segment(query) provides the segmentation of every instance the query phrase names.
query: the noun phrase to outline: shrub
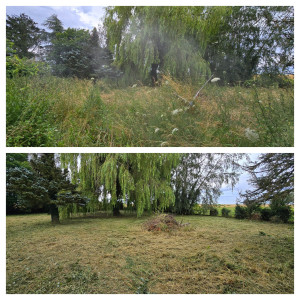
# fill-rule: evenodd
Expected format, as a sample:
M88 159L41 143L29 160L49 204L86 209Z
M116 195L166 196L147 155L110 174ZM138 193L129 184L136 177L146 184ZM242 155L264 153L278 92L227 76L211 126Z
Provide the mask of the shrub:
M204 213L202 206L198 204L194 204L196 205L193 205L192 209L192 213L196 215L203 215Z
M248 218L249 216L250 220L253 214L260 213L261 209L260 204L256 202L246 200L243 202L246 206L247 216Z
M46 74L49 72L49 68L45 63L39 62L35 62L35 61L24 58L20 58L16 55L12 56L8 56L6 59L6 75L10 78L12 78L16 76L34 76L40 74Z
M218 210L217 209L213 207L214 208L210 208L210 216L218 216Z
M237 204L235 208L235 218L239 219L243 219L247 218L247 208L239 205Z
M272 215L272 210L269 208L263 208L261 211L261 219L265 221L269 221Z
M253 220L261 220L261 213L259 212L255 212L251 214L250 219Z
M290 206L282 206L284 207L279 207L277 210L276 214L280 219L282 222L287 223L292 214Z
M224 207L225 208L222 208L221 214L222 212L222 217L229 217L230 211L230 210Z

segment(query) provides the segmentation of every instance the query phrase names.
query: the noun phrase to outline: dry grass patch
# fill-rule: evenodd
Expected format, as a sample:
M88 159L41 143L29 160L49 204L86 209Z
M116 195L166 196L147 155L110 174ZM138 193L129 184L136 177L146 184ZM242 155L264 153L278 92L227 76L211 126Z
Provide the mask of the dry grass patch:
M177 223L191 223L177 230L149 232L142 226L149 218L122 217L118 218L76 218L64 221L59 226L52 226L48 215L31 215L27 216L7 216L7 293L210 293L293 293L294 264L293 229L291 225L221 218L189 216L175 218Z
M294 102L293 89L263 88L221 87L215 84L208 84L201 92L197 99L192 99L200 86L184 82L176 81L169 77L163 78L161 86L153 88L145 86L140 86L114 89L100 80L94 86L89 80L67 79L51 77L47 78L37 78L26 79L18 78L7 81L7 140L9 146L168 146L293 146L293 108ZM247 127L259 134L255 140L250 139L244 134Z

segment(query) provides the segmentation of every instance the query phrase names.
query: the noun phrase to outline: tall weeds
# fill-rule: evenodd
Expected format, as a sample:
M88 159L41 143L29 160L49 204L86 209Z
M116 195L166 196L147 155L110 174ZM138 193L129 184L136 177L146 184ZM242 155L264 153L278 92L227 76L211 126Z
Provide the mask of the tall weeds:
M103 82L98 82L94 85L88 80L66 79L51 77L39 77L7 79L7 146L152 146L156 147L165 146L209 146L293 146L294 132L294 102L293 89L264 88L222 87L212 83L206 86L195 100L192 99L199 87L173 80L169 77L164 77L159 87L153 88L142 86L129 87L121 89L113 88Z

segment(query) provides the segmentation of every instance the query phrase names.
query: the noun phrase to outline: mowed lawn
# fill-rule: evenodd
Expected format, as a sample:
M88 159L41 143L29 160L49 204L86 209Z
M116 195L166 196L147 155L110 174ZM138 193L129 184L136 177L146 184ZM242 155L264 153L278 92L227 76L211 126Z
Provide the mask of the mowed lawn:
M101 293L156 293L160 294L169 293L175 294L194 293L212 294L217 293L294 293L294 225L206 216L192 216L176 217L177 221L191 224L171 232L147 232L142 224L150 217L139 218L122 216L118 218L108 217L80 217L63 221L61 225L51 226L49 215L7 216L7 293L84 293L88 294Z

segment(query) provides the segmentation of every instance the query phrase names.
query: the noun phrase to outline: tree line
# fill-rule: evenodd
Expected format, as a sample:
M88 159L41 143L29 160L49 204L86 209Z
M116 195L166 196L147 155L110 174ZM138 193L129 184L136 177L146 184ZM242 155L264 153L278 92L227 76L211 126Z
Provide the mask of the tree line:
M264 216L271 217L271 213L282 214L293 202L294 180L294 155L289 153L277 154L261 154L256 162L249 162L245 168L240 163L240 159L248 157L243 154L142 154L132 154L128 153L118 154L48 154L7 154L6 160L7 168L7 198L6 203L7 213L18 213L44 211L50 212L53 223L58 223L60 216L67 217L78 212L85 212L110 211L116 216L120 215L120 210L125 209L135 213L138 218L145 212L169 212L177 214L192 214L200 203L202 209L213 212L214 208L221 193L221 189L223 184L235 186L243 167L251 173L251 182L254 188L240 195L247 208L240 208L238 218L250 217L253 212L257 212L261 204L271 204L272 212L263 212Z
M251 79L254 74L267 74L271 76L293 72L294 60L294 8L285 6L271 6L195 7L157 7L128 6L124 7L107 7L102 26L91 31L72 28L65 29L61 20L55 15L50 16L43 24L48 30L40 29L30 17L24 14L7 16L6 26L7 36L7 55L25 59L36 57L47 63L55 76L75 76L81 78L101 78L105 77L116 78L121 77L126 85L138 80L146 84L154 83L157 79L157 71L168 74L178 79L200 81L213 74L220 79L222 84L230 84ZM14 69L8 63L8 69Z

